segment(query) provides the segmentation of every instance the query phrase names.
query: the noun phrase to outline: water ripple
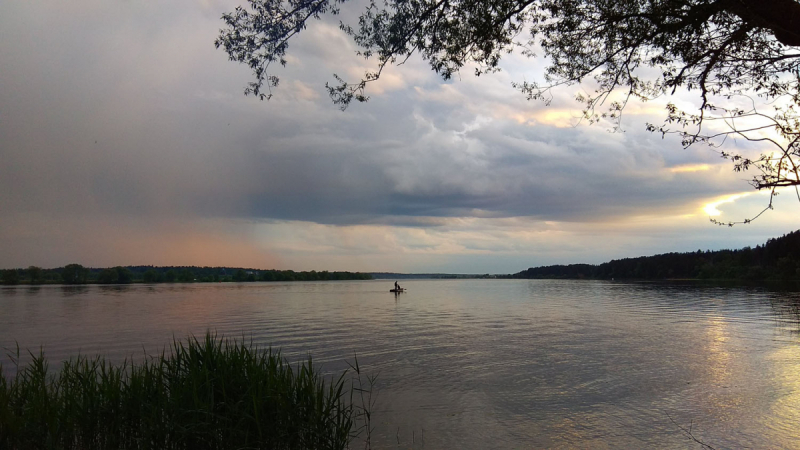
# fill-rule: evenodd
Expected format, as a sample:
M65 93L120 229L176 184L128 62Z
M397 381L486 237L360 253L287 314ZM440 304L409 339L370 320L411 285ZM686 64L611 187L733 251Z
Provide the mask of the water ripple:
M338 373L357 357L362 368L378 374L375 448L685 448L693 443L678 427L692 425L695 434L714 447L793 448L800 437L796 425L800 420L800 294L764 289L674 284L535 280L410 280L408 292L398 296L387 294L384 282L210 284L107 287L0 288L0 347L42 348L56 362L78 354L105 354L115 361L160 352L175 339L211 332L280 349L285 357L295 362L311 354L328 375ZM0 356L8 373L9 358Z

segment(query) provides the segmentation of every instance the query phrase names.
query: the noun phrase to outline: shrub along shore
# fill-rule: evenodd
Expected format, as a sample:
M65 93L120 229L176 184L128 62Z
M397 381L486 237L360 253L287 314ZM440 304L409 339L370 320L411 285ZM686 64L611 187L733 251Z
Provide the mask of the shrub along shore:
M276 351L207 334L203 340L173 341L170 351L137 363L109 364L103 357L89 358L82 356L66 361L59 372L48 372L48 363L43 354L32 355L32 362L24 367L19 366L14 377L5 376L0 364L0 449L52 448L67 449L228 449L254 448L287 449L343 449L360 436L369 444L369 414L371 383L362 390L360 369L356 365L338 377L326 380L310 360L292 366ZM20 360L18 349L13 360Z

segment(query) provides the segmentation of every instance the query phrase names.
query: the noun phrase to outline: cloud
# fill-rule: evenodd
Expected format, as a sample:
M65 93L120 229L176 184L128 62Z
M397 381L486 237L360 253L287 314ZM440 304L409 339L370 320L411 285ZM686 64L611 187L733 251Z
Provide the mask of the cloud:
M4 250L0 264L61 264L82 256L97 264L145 261L145 247L157 261L192 262L235 261L227 246L243 255L241 261L309 267L308 258L334 263L343 254L359 268L378 267L388 253L407 255L396 266L475 269L501 255L514 265L535 254L554 262L589 254L592 231L649 217L654 237L660 220L700 214L702 207L747 185L715 153L703 148L681 149L677 140L644 132L644 122L661 118L662 103L631 107L622 134L578 123L577 88L556 92L550 107L527 100L509 84L526 78L541 62L514 56L506 60L506 71L477 79L469 73L445 83L418 57L388 70L382 80L369 87L370 103L353 105L343 114L330 102L323 87L334 72L354 77L371 68L332 21L313 22L290 47L289 65L275 70L283 79L269 103L240 95L251 75L246 67L232 63L214 45L222 12L235 8L237 1L166 4L113 3L87 0L58 6L47 2L8 2L0 5L0 160L0 210L3 214ZM593 255L616 255L611 244L631 248L604 230L605 247ZM119 229L125 243L115 242L114 230ZM256 224L251 234L243 224ZM159 245L135 246L149 240ZM472 262L457 262L465 254Z
M722 174L677 178L663 175L666 163L659 148L664 145L639 131L611 135L601 127L569 126L569 110L528 102L508 87L507 77L466 79L461 83L443 84L418 60L406 68L393 68L386 85L373 90L374 100L341 113L314 90L314 81L325 79L343 54L346 67L351 67L353 47L336 28L323 22L313 25L297 44L301 56L287 86L278 86L275 101L264 103L223 93L236 66L225 62L205 39L220 25L211 19L206 5L189 18L162 19L141 29L135 25L154 9L125 7L133 17L114 27L102 25L112 38L94 43L75 21L101 22L118 9L109 7L50 17L45 22L75 39L57 39L40 30L55 47L39 55L32 52L10 71L12 100L4 103L7 161L5 206L12 209L94 211L143 214L177 211L187 215L311 221L336 224L380 222L382 217L532 216L545 220L582 220L629 215L648 209L685 207L698 195L721 195L731 188ZM76 75L41 85L46 95L36 98L25 74L44 64L54 66L50 71ZM318 66L310 78L303 77L311 66ZM82 45L91 43L90 53L84 57ZM45 62L54 53L62 54L55 62ZM514 114L529 114L530 120L520 120ZM25 104L21 112L11 104Z

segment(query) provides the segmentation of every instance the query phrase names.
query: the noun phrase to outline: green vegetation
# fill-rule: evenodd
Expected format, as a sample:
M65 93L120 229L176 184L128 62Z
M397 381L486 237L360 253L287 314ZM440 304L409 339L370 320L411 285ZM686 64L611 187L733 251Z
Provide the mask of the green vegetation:
M12 269L2 271L2 282L5 284L18 284L19 280L19 275L17 270Z
M89 273L89 270L85 268L79 264L70 264L61 269L61 279L64 284L83 284L87 282Z
M139 282L147 283L230 282L280 281L372 280L372 274L356 272L337 272L319 271L297 272L290 270L267 270L221 267L195 267L191 266L171 267L139 266L119 266L111 268L86 268L79 264L70 264L61 268L47 269L31 266L26 269L10 269L0 271L0 282L7 285L24 284L84 284L89 283L112 284L125 284Z
M614 260L599 265L581 264L548 266L531 268L508 277L511 278L558 278L635 279L703 279L736 280L800 280L800 231L795 231L779 238L768 240L764 245L753 248L748 247L738 250L702 251L683 253L671 253L652 256Z
M42 269L38 267L34 266L29 266L27 270L28 277L31 284L39 284L43 281L43 276Z
M186 343L175 341L170 352L137 364L127 362L117 367L100 358L79 357L66 362L58 373L48 373L48 363L41 353L12 377L4 376L0 365L0 449L52 448L67 449L233 449L250 448L303 449L344 449L363 431L368 448L372 377L368 378L369 387L362 390L360 369L355 364L349 378L344 374L326 381L310 359L293 367L278 352L207 334L204 340L190 339Z
M158 272L151 268L144 272L142 276L142 280L144 283L148 283L165 282L165 273Z
M99 274L97 278L97 282L103 284L127 284L132 282L132 274L130 270L124 267L119 266L114 268L103 269Z

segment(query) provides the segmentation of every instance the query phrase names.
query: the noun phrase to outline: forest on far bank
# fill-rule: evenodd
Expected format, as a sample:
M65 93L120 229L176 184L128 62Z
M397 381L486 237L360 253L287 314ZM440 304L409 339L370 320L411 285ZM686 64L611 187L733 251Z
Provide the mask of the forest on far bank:
M790 233L778 238L769 239L765 244L736 250L701 251L682 253L671 253L614 260L597 265L589 264L576 264L533 267L507 277L533 279L537 278L592 279L682 279L739 280L757 281L764 280L800 280L800 230Z
M32 266L25 269L11 269L0 271L0 282L7 285L24 284L94 284L164 283L219 282L291 281L359 280L373 279L369 273L338 271L333 272L323 271L266 270L243 268L180 266L120 266L108 268L90 268L77 264L70 264L62 267L48 269Z
M761 281L772 280L800 280L800 229L777 238L770 239L762 245L734 250L702 251L679 253L671 253L614 260L599 264L576 264L533 267L511 275L451 275L427 276L423 278L464 278L571 279L640 279L644 280L689 279ZM393 274L338 271L316 271L270 270L224 267L170 266L120 266L109 268L89 268L75 263L61 267L46 269L34 266L0 271L0 283L7 285L24 284L93 284L224 282L361 280L377 278L419 278L420 274Z

